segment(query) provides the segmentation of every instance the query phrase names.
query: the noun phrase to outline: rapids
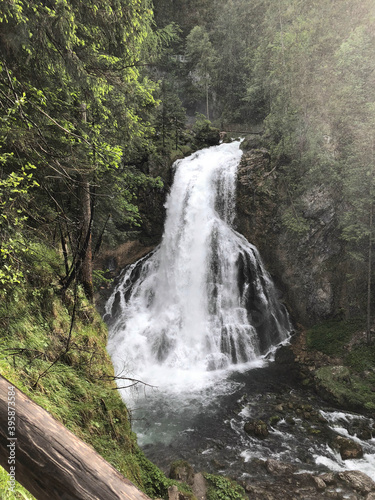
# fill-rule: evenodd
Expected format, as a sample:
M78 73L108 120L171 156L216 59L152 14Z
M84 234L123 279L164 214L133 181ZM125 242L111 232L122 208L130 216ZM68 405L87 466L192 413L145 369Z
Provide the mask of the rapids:
M122 389L122 397L132 411L133 427L148 457L167 472L170 461L185 458L197 469L225 474L240 479L264 473L264 467L257 467L257 459L275 458L296 465L303 471L344 470L353 465L342 461L338 453L331 448L332 434L347 434L348 423L357 417L346 413L340 420L334 409L309 396L295 384L292 375L272 362L272 356L279 345L288 341L292 328L286 311L255 247L234 229L236 172L242 154L238 142L202 150L175 164L174 182L166 203L167 213L162 242L153 252L124 270L106 306L105 318L109 325L108 349L117 375L136 379L152 386L136 385L135 390ZM244 433L244 423L251 418L263 418L269 424L269 437L263 441ZM373 439L362 444L365 451L364 459L356 462L356 467L368 473L374 465L375 443ZM315 421L307 420L297 412L307 404L314 407ZM326 423L320 427L319 408ZM277 408L283 405L285 411L278 417Z

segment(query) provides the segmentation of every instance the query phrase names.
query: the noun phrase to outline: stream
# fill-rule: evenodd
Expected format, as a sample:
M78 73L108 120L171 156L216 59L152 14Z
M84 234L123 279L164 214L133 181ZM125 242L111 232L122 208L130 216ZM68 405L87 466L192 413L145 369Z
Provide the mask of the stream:
M166 203L167 214L162 242L153 252L124 270L106 305L105 319L109 326L108 348L117 376L132 377L149 385L137 384L136 390L122 389L122 397L131 411L133 426L145 454L168 474L171 461L185 459L198 471L212 472L243 480L265 477L264 461L271 458L282 463L292 464L300 474L356 469L366 473L375 481L375 439L371 438L374 422L361 416L342 412L329 406L299 385L289 369L272 361L278 346L289 343L292 327L288 314L256 248L233 228L237 167L242 155L238 142L202 150L176 163L174 181ZM349 437L363 447L363 458L343 460L334 444L338 435ZM262 419L266 435L252 435L245 431L245 423Z
M331 471L360 470L375 480L375 439L361 439L355 435L363 429L373 429L374 420L352 413L346 413L331 407L314 395L305 391L283 367L275 363L264 361L262 366L227 373L217 374L202 387L193 386L193 380L188 389L182 393L177 386L162 390L146 388L131 396L133 427L138 436L138 440L147 457L168 474L172 461L183 459L189 462L196 470L225 475L239 480L249 478L263 479L266 475L261 462L270 458L296 466L297 470L315 473ZM364 451L364 458L353 460L342 460L339 452L332 448L331 443L337 435L348 437L360 443ZM245 423L252 419L261 419L268 424L269 435L263 439L248 435L244 430Z

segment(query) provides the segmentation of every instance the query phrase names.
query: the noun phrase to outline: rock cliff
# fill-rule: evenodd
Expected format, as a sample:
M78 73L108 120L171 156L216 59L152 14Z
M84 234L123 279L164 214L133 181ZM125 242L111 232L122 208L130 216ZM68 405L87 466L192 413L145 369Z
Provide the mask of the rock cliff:
M281 292L296 321L308 325L339 314L344 307L345 287L345 271L342 256L343 248L338 236L337 223L337 208L333 193L317 185L298 199L299 208L299 226L291 228L285 217L289 210L292 214L295 208L289 194L289 189L284 180L280 169L272 166L269 152L261 147L255 148L256 143L252 140L244 142L244 153L238 170L237 191L237 210L236 229L258 248L265 263Z

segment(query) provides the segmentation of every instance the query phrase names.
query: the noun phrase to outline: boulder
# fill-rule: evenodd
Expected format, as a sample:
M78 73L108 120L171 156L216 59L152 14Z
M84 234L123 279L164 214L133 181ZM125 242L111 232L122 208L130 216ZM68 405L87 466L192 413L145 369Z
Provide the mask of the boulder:
M245 432L254 437L260 438L261 439L266 438L269 434L269 430L267 425L268 424L261 420L253 420L245 423L244 428Z
M370 493L375 491L375 482L370 479L365 473L358 471L345 471L338 473L338 476L341 480L349 485L362 494Z
M208 487L207 486L207 482L202 473L195 473L193 468L186 460L178 460L178 461L171 463L169 477L178 481L185 483L191 487L195 497L198 500L206 500ZM184 500L183 493L179 492L176 486L175 486L168 489L169 500Z
M360 444L350 439L341 436L337 436L333 444L334 448L336 448L340 453L342 460L353 459L363 458L363 450Z
M192 490L197 500L205 500L207 497L207 490L208 492L207 482L202 473L195 473L192 486Z
M277 350L275 354L275 363L285 365L295 365L295 356L293 351L290 345L284 345L277 349Z
M321 477L317 476L312 476L313 481L315 485L318 490L323 491L327 486L325 482Z
M177 486L175 485L174 485L168 488L168 500L191 500L191 497L179 491Z
M265 466L267 470L270 474L277 475L282 475L294 473L296 469L293 465L284 463L273 459L268 459L265 464Z
M170 467L169 478L184 482L191 486L194 480L194 470L192 466L186 461L182 460L177 461L172 463Z

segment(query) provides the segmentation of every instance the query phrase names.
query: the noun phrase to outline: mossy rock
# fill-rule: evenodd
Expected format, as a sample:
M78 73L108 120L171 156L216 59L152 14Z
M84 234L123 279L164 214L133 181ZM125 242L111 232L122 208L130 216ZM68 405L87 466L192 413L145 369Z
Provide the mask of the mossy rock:
M249 151L253 149L259 149L263 147L265 147L265 142L264 138L262 134L250 134L241 142L240 149L244 151L245 152Z
M344 460L354 459L358 459L363 457L363 450L360 444L350 439L346 438L342 436L337 436L332 445L336 449L340 452L341 458Z
M194 470L192 466L188 462L184 460L179 460L171 463L169 477L176 480L184 482L192 486L194 479Z
M325 366L318 369L315 373L315 385L318 392L327 400L349 410L373 414L375 407L375 393L373 390L373 383L372 379L366 379L361 374L357 374L345 366Z
M268 424L261 420L253 420L245 423L244 428L245 432L250 435L261 439L268 437L269 433Z

